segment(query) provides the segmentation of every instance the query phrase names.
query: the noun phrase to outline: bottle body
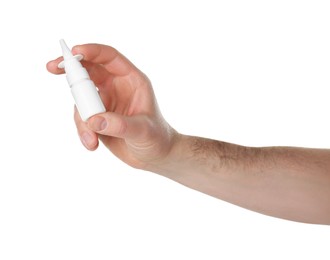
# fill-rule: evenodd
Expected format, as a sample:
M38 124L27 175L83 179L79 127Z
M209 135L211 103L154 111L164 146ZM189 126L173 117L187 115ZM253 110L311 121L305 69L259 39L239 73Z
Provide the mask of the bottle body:
M93 115L105 112L106 110L102 102L98 92L93 82L89 79L85 78L72 84L71 87L71 92L74 99L78 111L83 121L87 121Z
M81 117L83 121L87 121L90 117L96 114L105 112L106 110L103 104L96 87L94 83L90 79L89 75L87 71L82 65L80 61L83 57L81 54L73 55L63 39L60 42L62 50L63 56L63 61L58 64L58 67L65 70L66 74L67 81L71 89L72 94L75 101L76 106Z

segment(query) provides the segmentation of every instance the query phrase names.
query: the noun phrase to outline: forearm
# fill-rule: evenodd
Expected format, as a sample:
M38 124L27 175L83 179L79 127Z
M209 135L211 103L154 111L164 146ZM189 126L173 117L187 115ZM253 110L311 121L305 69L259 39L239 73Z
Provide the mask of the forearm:
M257 148L246 147L203 138L180 135L166 161L151 168L150 170L176 181L186 186L218 198L254 211L277 217L304 222L330 224L330 150L281 147Z

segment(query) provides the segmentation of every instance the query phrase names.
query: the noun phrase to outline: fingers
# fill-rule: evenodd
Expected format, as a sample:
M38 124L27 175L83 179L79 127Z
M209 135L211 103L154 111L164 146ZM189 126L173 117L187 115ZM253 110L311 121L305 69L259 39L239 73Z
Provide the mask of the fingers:
M64 73L64 69L62 69L58 68L58 64L62 61L63 61L63 57L60 57L56 59L48 62L46 66L47 70L51 73L56 74L62 74Z
M109 46L98 44L86 44L84 45L79 45L74 47L72 51L75 54L81 54L84 56L84 60L91 62L95 64L102 64L111 74L121 76L127 75L131 70L136 67L125 57L115 49Z
M74 118L79 136L82 143L88 150L93 151L96 149L97 149L99 143L97 134L89 128L85 122L83 122L75 106Z
M125 56L120 53L115 49L109 46L98 44L86 44L73 47L72 52L74 54L81 54L84 56L83 63L87 69L95 65L102 65L102 68L105 68L107 72L115 76L124 76L130 73L133 69L137 69ZM47 63L47 70L54 74L63 74L65 70L58 68L58 64L63 60L63 57L60 57Z
M136 68L129 60L116 50L109 46L97 44L87 44L75 46L72 50L73 54L81 54L85 57L82 62L84 66L88 71L93 81L97 84L102 85L111 75L116 76L122 76L126 75L131 72L131 70ZM64 69L58 68L58 64L63 60L63 56L56 59L48 62L46 66L49 72L55 74L64 74Z
M103 65L95 64L92 63L87 61L82 61L83 66L86 68L91 79L99 88L101 88L109 81L113 78L109 72L107 71ZM58 64L64 59L61 57L47 63L46 67L49 72L55 74L61 74L65 73L64 69L62 69L58 68Z

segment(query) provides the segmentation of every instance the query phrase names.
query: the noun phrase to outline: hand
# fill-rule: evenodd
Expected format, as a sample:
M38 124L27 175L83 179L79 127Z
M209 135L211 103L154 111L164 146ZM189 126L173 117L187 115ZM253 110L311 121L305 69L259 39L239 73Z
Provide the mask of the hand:
M82 64L88 71L91 78L98 88L102 100L106 108L107 112L93 116L87 122L83 122L75 108L74 117L80 139L86 148L90 150L95 150L98 146L98 138L102 141L109 150L124 162L136 168L147 169L150 164L157 164L164 160L172 148L178 136L176 132L163 118L158 107L152 87L149 79L126 58L120 53L112 47L98 44L87 44L74 47L72 51L75 54L82 54L84 57ZM58 63L64 59L61 57L47 63L47 67L48 71L54 74L63 74L64 70L57 67Z

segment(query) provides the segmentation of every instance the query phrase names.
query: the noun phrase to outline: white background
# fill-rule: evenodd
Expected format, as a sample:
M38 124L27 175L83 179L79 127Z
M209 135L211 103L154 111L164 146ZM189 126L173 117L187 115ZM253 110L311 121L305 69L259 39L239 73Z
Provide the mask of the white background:
M151 78L163 115L179 132L253 146L281 145L330 148L329 102L330 68L330 1L279 0L275 1L187 1L172 0L162 1L132 0L56 1L2 1L0 5L1 50L0 61L0 124L0 259L80 259L320 259L330 259L330 230L328 226L308 225L267 217L229 204L192 190L154 174L131 169L118 160L102 146L95 152L88 152L80 144L72 118L73 102L65 77L50 75L45 68L46 62L61 55L58 39L64 38L69 45L96 42L111 45L117 48Z

